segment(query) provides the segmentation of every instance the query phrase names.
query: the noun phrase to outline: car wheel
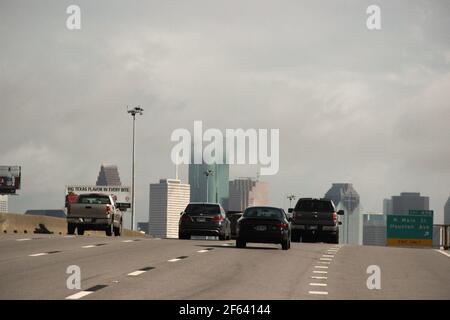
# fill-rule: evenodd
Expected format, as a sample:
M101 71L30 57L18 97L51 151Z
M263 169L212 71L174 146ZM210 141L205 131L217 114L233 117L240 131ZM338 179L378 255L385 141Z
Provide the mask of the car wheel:
M286 239L287 240L283 240L282 243L282 250L288 250L289 248L289 241Z
M339 233L335 233L337 234L335 235L330 236L330 240L329 242L333 244L339 244Z
M245 248L246 246L246 242L242 240L238 239L236 241L236 247L239 248Z
M113 228L113 224L111 224L107 226L105 232L107 236L112 236L114 227Z
M119 227L114 227L114 236L119 237L117 236L121 236L122 232L122 222L121 222Z
M76 225L73 223L68 223L67 228L67 234L69 235L73 235L75 233Z
M78 226L77 229L77 234L80 235L84 235L84 231L85 231L83 226Z
M179 233L179 239L185 240L190 239L190 235L185 234L183 233Z
M301 236L299 231L292 231L291 236L292 241L296 242L300 242L300 236Z

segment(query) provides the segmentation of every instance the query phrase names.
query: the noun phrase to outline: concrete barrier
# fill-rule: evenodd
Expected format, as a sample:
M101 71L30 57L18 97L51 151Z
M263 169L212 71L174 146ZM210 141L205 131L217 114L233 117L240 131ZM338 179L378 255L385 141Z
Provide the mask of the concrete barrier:
M67 223L65 218L60 218L45 216L5 213L0 213L0 234L52 234L63 235L67 234ZM148 236L137 231L133 231L128 229L123 229L123 236L132 237L148 237ZM106 236L104 231L86 231L84 235Z

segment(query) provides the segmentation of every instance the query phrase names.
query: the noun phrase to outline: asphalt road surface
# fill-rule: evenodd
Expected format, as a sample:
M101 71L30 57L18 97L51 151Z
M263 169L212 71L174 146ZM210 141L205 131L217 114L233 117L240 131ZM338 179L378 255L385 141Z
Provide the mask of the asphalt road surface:
M450 254L431 249L412 249L308 243L292 243L291 250L283 251L276 245L251 244L245 249L236 249L234 241L145 239L83 236L28 235L1 235L0 240L0 299L450 299ZM81 272L81 289L68 289L66 284L69 276L66 272L70 265L79 265ZM367 268L373 264L379 267L381 289L368 290L367 283L368 276Z

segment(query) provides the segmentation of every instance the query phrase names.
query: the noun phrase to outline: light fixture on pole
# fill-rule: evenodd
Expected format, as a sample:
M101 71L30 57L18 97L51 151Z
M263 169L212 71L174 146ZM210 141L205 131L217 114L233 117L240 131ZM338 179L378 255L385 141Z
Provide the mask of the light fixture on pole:
M289 208L290 207L291 209L292 205L292 201L296 199L296 196L292 194L288 196L287 197L287 198L290 202Z
M132 145L132 186L131 195L132 199L131 208L131 230L134 230L135 212L135 118L136 114L142 115L144 110L144 109L139 106L138 106L126 111L132 116L133 120L133 124Z

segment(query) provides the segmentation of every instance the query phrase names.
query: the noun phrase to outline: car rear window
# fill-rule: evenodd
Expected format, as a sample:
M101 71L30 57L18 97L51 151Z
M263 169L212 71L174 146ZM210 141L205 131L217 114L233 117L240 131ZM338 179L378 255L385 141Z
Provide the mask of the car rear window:
M332 205L331 201L319 200L299 200L294 210L303 211L326 212L330 212L334 211L333 205Z
M219 205L209 204L189 204L186 208L185 213L189 215L195 215L199 214L208 215L216 215L221 214L220 206Z
M109 196L105 195L80 195L78 198L78 203L87 204L110 204L110 201Z
M246 209L243 215L244 217L251 218L263 218L276 219L280 219L282 218L282 214L281 210L274 208L268 208L256 207L254 208L250 208Z

